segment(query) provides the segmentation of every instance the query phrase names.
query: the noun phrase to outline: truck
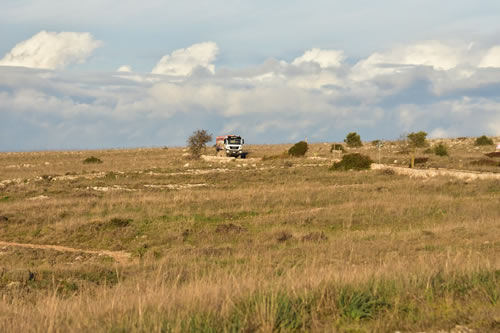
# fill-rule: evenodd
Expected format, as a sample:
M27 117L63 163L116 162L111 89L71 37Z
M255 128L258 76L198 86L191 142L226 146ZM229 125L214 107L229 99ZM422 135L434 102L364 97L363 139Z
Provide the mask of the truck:
M241 136L233 135L226 135L222 136L216 136L216 152L217 156L225 154L228 157L236 157L245 158L247 153L243 151L244 140Z

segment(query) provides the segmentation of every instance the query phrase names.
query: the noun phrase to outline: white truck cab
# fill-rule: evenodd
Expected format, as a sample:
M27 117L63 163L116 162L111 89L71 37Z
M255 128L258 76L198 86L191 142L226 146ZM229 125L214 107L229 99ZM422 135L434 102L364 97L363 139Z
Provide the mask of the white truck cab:
M217 155L219 155L219 152L225 153L226 156L231 157L238 157L245 158L246 154L243 149L244 145L244 140L240 136L234 135L227 135L223 136L218 136L216 139L216 147Z

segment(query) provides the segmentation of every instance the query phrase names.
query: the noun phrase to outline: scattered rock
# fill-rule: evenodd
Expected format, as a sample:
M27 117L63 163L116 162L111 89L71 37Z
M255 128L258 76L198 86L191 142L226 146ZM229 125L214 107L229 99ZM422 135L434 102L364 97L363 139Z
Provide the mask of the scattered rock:
M7 289L13 289L17 288L21 286L21 283L18 281L14 281L12 282L11 282L6 285Z
M453 177L458 179L467 180L500 179L500 174L496 173L477 172L467 171L461 171L442 169L414 169L401 167L397 167L374 163L370 166L372 170L380 170L389 169L393 170L396 174L401 175L405 175L416 178L431 178L439 176L446 176Z
M0 222L7 222L9 220L7 216L0 216Z
M114 185L110 187L101 187L95 186L91 187L87 187L87 189L91 189L92 190L101 192L116 191L123 191L132 192L137 190L125 188L118 185Z
M200 187L205 187L209 185L205 184L201 183L203 184L162 184L164 185L156 184L146 184L143 186L147 188L158 189L166 189L177 190L193 188Z
M219 156L215 156L203 155L201 157L202 160L211 162L226 163L234 161L236 159L233 157Z
M50 197L43 195L42 195L35 197L27 199L31 201L45 200L49 198Z

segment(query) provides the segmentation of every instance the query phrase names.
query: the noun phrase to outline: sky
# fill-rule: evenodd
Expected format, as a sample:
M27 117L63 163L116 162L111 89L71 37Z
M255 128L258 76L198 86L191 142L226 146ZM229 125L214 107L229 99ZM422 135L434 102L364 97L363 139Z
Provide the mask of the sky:
M222 0L193 1L137 0L1 0L0 5L0 151L16 151L137 147L182 146L195 129L205 129L214 135L240 134L250 143L291 143L307 138L309 142L342 141L349 132L358 132L363 140L396 139L408 133L423 130L433 137L500 135L500 1L464 1L392 0L376 1Z

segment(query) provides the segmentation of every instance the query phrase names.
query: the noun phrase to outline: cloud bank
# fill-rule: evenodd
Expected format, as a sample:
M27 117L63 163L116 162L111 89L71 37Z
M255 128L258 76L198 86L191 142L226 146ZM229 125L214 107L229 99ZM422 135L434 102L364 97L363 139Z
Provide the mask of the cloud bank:
M214 68L219 48L214 42L199 43L183 49L175 50L162 58L150 73L135 73L128 65L110 73L79 73L41 69L0 66L0 150L16 150L121 147L158 145L183 145L188 135L195 129L204 128L215 134L234 132L244 135L249 143L289 142L307 137L313 141L341 141L349 131L358 131L364 140L381 139L394 139L406 132L424 130L434 136L500 135L500 65L497 57L500 47L493 44L483 48L467 42L447 42L431 40L409 45L401 45L375 53L355 63L349 62L342 50L310 49L291 61L270 59L257 66L236 69L220 67Z
M169 55L165 55L157 64L153 69L151 73L158 74L164 74L174 76L182 76L191 75L196 68L201 68L207 70L211 73L215 73L215 67L213 63L215 61L218 51L218 46L213 42L207 42L203 43L195 44L185 49L180 49L173 52Z
M61 69L75 63L82 63L88 58L97 47L101 46L102 42L95 40L90 33L64 32L57 33L53 32L41 31L29 39L18 44L0 60L0 66L15 66L46 69Z

